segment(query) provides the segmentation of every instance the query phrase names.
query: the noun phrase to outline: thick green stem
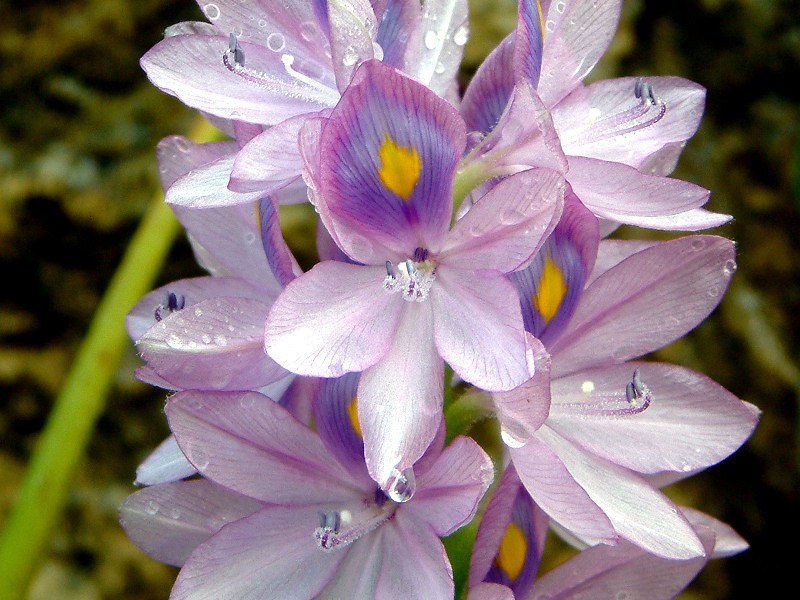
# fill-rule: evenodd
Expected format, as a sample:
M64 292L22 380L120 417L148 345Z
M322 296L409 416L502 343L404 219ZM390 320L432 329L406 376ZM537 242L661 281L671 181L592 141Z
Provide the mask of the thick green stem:
M25 597L29 583L35 572L54 525L58 522L76 469L80 462L97 420L104 410L106 397L124 351L130 344L124 326L125 316L135 303L151 288L180 229L179 224L159 193L130 242L122 261L96 311L93 320L36 446L14 505L0 537L0 600L7 600ZM203 120L192 133L191 138L200 141L218 139L218 132Z

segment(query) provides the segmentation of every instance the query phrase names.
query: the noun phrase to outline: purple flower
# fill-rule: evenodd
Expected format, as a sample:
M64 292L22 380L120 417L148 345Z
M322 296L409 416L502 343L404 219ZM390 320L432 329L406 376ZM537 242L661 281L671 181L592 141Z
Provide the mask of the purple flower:
M610 44L619 19L621 0L557 2L542 4L535 0L520 1L517 29L482 64L465 93L462 110L469 129L486 134L485 139L479 139L461 168L484 180L539 165L562 170L577 197L598 216L610 221L660 229L697 230L727 223L729 216L710 213L700 208L708 199L710 192L690 183L665 177L673 170L682 148L698 128L706 94L701 86L677 77L622 78L600 81L585 87L582 82Z
M502 182L450 230L453 177L465 144L464 125L454 108L421 85L375 60L363 65L324 127L318 142L318 165L309 165L316 207L331 236L352 262L324 261L288 285L274 305L268 318L265 345L270 356L284 367L298 374L327 377L363 371L358 391L358 413L365 439L367 467L375 480L385 487L421 456L437 432L442 413L443 361L447 361L461 378L485 390L509 390L530 377L523 323L515 291L505 275L530 259L556 221L562 207L563 181L555 171L529 170Z
M287 201L303 200L306 194L299 177L302 165L297 146L298 131L307 118L327 113L337 102L359 64L375 57L408 73L441 95L455 96L456 76L467 37L467 0L428 0L422 7L417 0L397 0L371 3L367 0L301 0L240 3L228 0L200 4L210 23L184 22L167 29L167 37L142 57L141 64L151 81L189 106L205 112L236 138L238 145L225 155L195 168L167 191L167 202L194 207L224 206L248 202L280 191Z
M132 539L147 552L162 561L182 567L171 598L231 598L392 597L401 592L405 596L445 598L453 595L452 572L439 538L448 535L470 520L494 475L490 459L471 438L459 437L444 450L436 443L417 466L414 499L407 490L397 488L392 499L379 490L367 474L363 464L338 458L352 452L354 439L347 411L340 411L350 387L329 382L319 395L315 414L319 435L298 421L279 405L257 392L180 392L171 397L165 410L178 444L204 478L147 488L130 496L121 507L121 522Z
M512 465L508 465L482 517L475 542L469 576L470 599L515 598L546 598L647 597L656 600L674 598L711 559L729 556L747 549L747 543L729 526L693 509L685 508L681 510L702 542L705 555L683 560L671 560L649 554L632 544L621 542L614 546L601 545L586 549L551 571L536 577L548 527L548 518L528 496Z
M597 251L597 221L573 198L568 198L563 219L528 268L514 275L528 331L545 341L534 378L514 391L494 396L516 471L536 503L573 536L590 545L626 539L652 553L669 558L688 558L703 554L703 547L687 520L657 488L656 482L674 481L723 460L748 438L758 419L758 409L738 399L708 378L681 367L659 363L627 362L676 340L700 323L719 304L735 267L733 242L715 236L693 236L665 242L602 241ZM527 403L541 405L527 414L518 409ZM545 421L541 406L550 407ZM503 415L509 406L511 417Z
M269 308L286 283L301 272L282 237L274 203L266 199L254 204L202 210L175 207L175 211L186 230L198 261L212 275L175 281L146 295L127 316L128 331L146 365L137 371L137 376L145 382L168 389L258 390L280 399L295 377L271 360L263 351L264 325ZM229 143L196 145L183 138L173 137L162 140L158 151L163 188L168 188L176 179L200 164L228 151ZM149 484L180 478L194 472L170 437L137 471L137 483Z

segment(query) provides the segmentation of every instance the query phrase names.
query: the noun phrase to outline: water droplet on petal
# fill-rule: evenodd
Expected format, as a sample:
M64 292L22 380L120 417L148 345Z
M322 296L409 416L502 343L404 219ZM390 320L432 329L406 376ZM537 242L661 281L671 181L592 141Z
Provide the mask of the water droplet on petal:
M354 47L348 46L345 50L344 54L342 58L342 63L346 66L351 66L355 64L358 59L358 55L356 52Z
M723 272L727 275L732 275L736 271L738 267L736 261L730 258L725 264L723 268Z
M455 32L452 39L454 43L458 46L464 46L468 40L469 32L468 28L462 25Z
M562 1L560 1L556 3L555 7L556 11L560 14L563 14L565 10L566 6L566 2Z
M241 407L246 409L250 408L254 405L255 401L255 397L251 394L246 394L241 397L239 402Z
M439 38L437 32L430 30L425 33L424 39L424 43L427 49L432 50L436 48L439 42Z
M201 308L195 308L194 311L194 315L197 317L201 317L203 313Z
M175 507L171 508L169 513L171 518L174 519L179 519L181 515L181 512L179 508Z
M273 32L268 35L266 42L269 49L274 52L279 52L285 48L285 39L283 35L279 32Z
M706 244L704 239L700 238L696 238L692 240L691 244L691 248L696 251L702 250L705 246Z
M415 476L412 468L409 467L401 472L394 468L384 487L386 493L390 499L397 503L403 503L409 501L414 495L416 488Z
M222 347L227 346L228 342L227 338L225 336L221 335L216 335L214 339L215 344L218 346Z
M159 509L159 505L154 501L150 500L146 505L144 509L146 513L150 515L154 515L158 513Z
M440 74L444 73L445 69L444 63L438 62L435 68L435 72L436 74Z
M203 7L203 11L209 20L214 21L220 17L220 9L216 4L210 3Z
M203 343L208 344L211 342L211 338L210 335L206 334L203 334L201 337Z

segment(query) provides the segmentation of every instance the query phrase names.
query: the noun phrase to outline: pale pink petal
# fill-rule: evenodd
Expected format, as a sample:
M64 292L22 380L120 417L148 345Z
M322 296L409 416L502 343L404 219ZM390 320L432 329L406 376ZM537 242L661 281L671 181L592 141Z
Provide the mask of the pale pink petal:
M197 167L184 176L176 180L174 184L167 190L165 199L168 203L189 208L209 208L230 206L252 202L265 195L259 191L250 191L246 193L239 193L227 189L235 159L235 155L224 157L216 161Z
M525 338L521 312L515 288L504 275L496 271L467 271L453 268L449 266L437 269L437 276L429 301L433 303L434 317L434 337L439 353L463 379L486 391L506 391L514 388L531 378L527 362Z
M704 527L712 531L715 536L715 541L710 558L714 559L730 557L740 553L748 549L749 545L747 541L738 534L731 526L693 508L687 507L680 507L683 513L696 529L700 527Z
M572 2L550 2L550 7L545 18L545 38L542 61L542 76L539 83L539 93L547 106L552 107L582 81L609 47L619 22L622 0L607 0L593 1L581 0Z
M162 187L165 191L169 189L177 179L181 178L194 169L234 154L238 149L237 143L232 141L198 144L182 136L169 136L161 140L157 147L157 155L159 166L159 174Z
M658 241L652 240L618 240L601 240L599 245L596 259L591 274L586 283L585 287L589 286L601 275L624 260L637 253L658 244Z
M358 415L364 439L366 463L370 474L382 487L390 478L410 467L422 456L436 435L442 415L443 389L443 364L433 345L431 307L429 303L408 303L399 301L402 305L402 312L393 341L386 342L384 350L388 350L378 363L362 373L358 389Z
M511 589L503 585L492 583L481 583L470 589L466 600L514 600L514 595Z
M260 502L233 492L203 479L150 487L136 492L127 498L119 508L120 523L131 540L148 555L160 562L180 567L195 548L214 534L226 523L240 519L254 512L264 505Z
M370 267L330 261L318 264L307 273L291 282L276 301L269 314L264 341L266 349L271 357L290 371L300 374L327 377L336 377L348 372L364 370L379 361L389 350L397 329L403 303L399 296L385 292L383 283L386 273L384 267Z
M527 332L526 336L533 365L533 377L518 387L508 392L496 392L492 396L501 426L501 435L506 444L513 446L523 446L547 419L550 411L551 393L551 381L550 376L551 360L542 343Z
M315 432L294 419L285 409L267 397L255 392L211 392L183 391L171 397L165 409L170 426L181 449L192 464L208 479L233 490L265 502L291 504L313 504L321 501L346 502L360 497L364 490L358 488L348 474L330 454Z
M555 227L563 210L564 180L559 173L546 169L531 169L506 178L473 205L467 214L456 222L448 237L440 257L440 262L457 268L469 265L471 269L492 269L505 273L515 270L532 257Z
M704 549L691 526L669 499L633 472L582 451L545 426L536 433L537 437L551 448L577 484L586 491L593 503L603 511L618 534L638 546L652 553L666 558L687 559L702 556ZM526 481L515 459L515 465L522 481ZM566 523L554 516L558 520L569 529ZM513 452L519 454L524 448ZM544 510L548 510L536 500Z
M316 543L313 533L319 522L317 511L312 507L299 507L267 506L254 514L229 524L208 540L196 548L185 563L172 590L171 600L201 600L279 598L313 598L334 575L346 552L324 552Z
M454 588L452 569L445 550L436 534L426 523L421 523L401 510L396 513L395 519L384 524L378 533L382 538L382 554L381 569L377 582L375 598L394 598L398 596L405 598L453 598Z
M271 125L295 115L318 111L336 104L340 95L326 80L319 81L297 73L294 55L283 52L274 52L264 46L239 38L239 44L246 58L244 66L236 65L229 51L228 33L218 36L194 35L180 35L169 37L159 43L142 57L141 64L151 82L162 90L175 96L189 106L224 118ZM315 68L323 75L322 68L310 62L306 68Z
M246 298L261 300L264 295L262 291L241 279L229 277L200 277L189 279L182 279L163 286L145 295L134 307L126 318L126 327L133 342L137 340L158 321L170 315L169 302L169 294L174 294L181 310L192 306L201 301L225 296Z
M183 207L174 207L177 217L186 230L196 258L201 266L216 276L236 276L258 287L263 292L262 301L268 303L276 298L282 287L269 265L261 235L261 229L258 216L258 208L256 203L223 208L191 209Z
M615 543L617 535L609 519L571 474L559 456L537 434L523 448L510 448L510 454L519 478L537 505L553 519L561 524L586 544Z
M463 48L467 41L469 28L468 17L468 0L424 0L422 22L417 32L417 36L409 41L410 49L405 69L408 74L436 92L439 96L444 96L457 74L463 53Z
M709 191L696 185L676 179L644 174L631 167L618 163L580 157L570 156L568 180L578 198L597 216L627 224L631 218L676 215L698 208L708 200Z
M470 438L459 436L441 453L431 469L416 475L417 492L411 501L402 510L414 515L420 521L429 524L439 537L445 537L472 520L477 511L479 503L494 478L492 461L479 445Z
M656 363L629 363L585 371L552 382L553 401L548 426L570 441L588 452L635 471L650 474L666 471L694 472L717 463L732 454L749 437L757 423L759 411L753 406L741 401L709 378L679 366ZM606 407L628 405L625 390L635 368L640 370L640 377L652 395L649 406L637 414L608 416Z
M651 160L667 146L674 155L674 144L682 144L696 132L702 116L705 100L705 89L696 83L676 77L628 77L599 81L570 95L552 110L553 119L560 134L564 151L571 156L581 156L624 163L636 168L646 167L649 172L653 167ZM636 93L643 83L652 88L652 99ZM671 156L667 166L675 159Z
M599 546L587 549L549 572L536 581L534 598L582 599L587 600L598 598L641 598L651 600L673 600L707 563L708 557L700 556L686 560L671 560L650 554L629 543L621 542L615 547ZM706 532L700 537L708 553L713 546L713 538Z
M264 327L269 306L248 298L220 297L201 301L189 308L177 311L155 324L137 340L137 349L140 355L159 376L181 388L218 389L256 389L286 376L286 371L266 355L263 348Z
M698 231L721 226L731 221L733 217L725 214L712 212L702 208L695 208L687 211L671 215L657 216L645 216L635 215L626 217L626 222L632 225L648 228L670 231Z
M375 589L382 564L385 558L382 548L384 539L379 529L373 534L364 535L356 541L346 550L346 554L331 580L314 600L335 600L369 598L376 598Z
M328 10L330 29L332 61L337 86L340 92L344 91L350 83L354 72L359 65L365 61L375 57L373 43L377 32L378 24L371 3L367 0L337 0L328 4Z
M271 192L283 187L300 175L303 164L298 144L299 132L306 120L307 115L287 119L279 124L269 128L246 144L235 157L230 175L230 181L226 183L230 190L245 194L260 193L259 197L266 196Z
M714 236L688 236L652 247L632 256L606 272L587 288L568 327L549 349L553 357L553 376L560 377L590 367L620 363L660 348L677 339L695 327L717 306L724 294L735 268L733 243L729 240Z
M140 485L153 485L174 482L191 476L197 473L196 469L186 458L178 446L174 436L170 435L137 467L135 484Z

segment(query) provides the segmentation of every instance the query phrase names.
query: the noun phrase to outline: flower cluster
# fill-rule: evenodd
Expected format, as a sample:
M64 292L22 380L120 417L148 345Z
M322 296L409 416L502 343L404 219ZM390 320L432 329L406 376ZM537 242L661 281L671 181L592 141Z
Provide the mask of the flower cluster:
M457 75L467 32L467 0L218 0L200 5L209 22L177 23L141 61L152 83L201 112L231 140L200 145L178 136L162 140L158 152L165 195L184 227L206 277L176 281L145 296L129 315L128 329L144 362L137 377L171 391L165 410L172 435L138 468L137 481L141 486L121 507L121 522L135 543L158 560L181 567L172 598L480 598L674 597L711 558L735 554L747 545L730 527L694 510L676 506L660 488L715 464L734 452L754 430L759 411L702 375L678 366L637 360L697 327L721 301L736 266L733 242L714 235L691 235L660 242L609 239L619 225L692 232L724 224L730 217L703 210L709 191L669 176L703 112L704 89L677 77L622 78L586 84L582 81L607 49L620 18L621 0L519 0L517 28L490 54L461 95ZM318 263L304 273L282 236L279 205L308 201L316 209ZM475 519L468 573L455 573L441 540ZM547 531L553 531L582 552L545 575L538 572ZM473 421L488 414L499 424L497 440L465 437Z

